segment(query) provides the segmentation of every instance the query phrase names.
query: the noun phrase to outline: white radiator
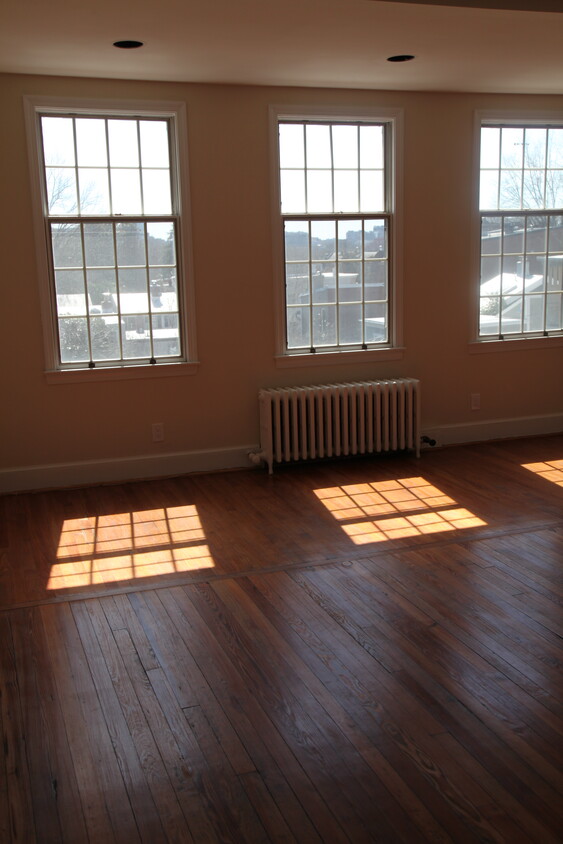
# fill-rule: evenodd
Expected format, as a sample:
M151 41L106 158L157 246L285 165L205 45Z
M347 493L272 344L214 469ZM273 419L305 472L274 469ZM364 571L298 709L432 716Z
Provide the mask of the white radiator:
M395 379L328 385L280 388L259 391L261 452L249 456L256 462L265 461L271 475L274 463L412 449L420 456L420 383L417 379L400 378Z

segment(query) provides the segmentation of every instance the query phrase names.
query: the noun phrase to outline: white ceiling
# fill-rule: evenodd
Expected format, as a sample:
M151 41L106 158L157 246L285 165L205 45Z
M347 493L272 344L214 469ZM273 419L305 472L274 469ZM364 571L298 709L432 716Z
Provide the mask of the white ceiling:
M0 0L0 72L153 80L412 90L563 94L563 0L456 0L456 7L444 0L426 5L420 0L201 0L85 0L72 4L65 0ZM118 39L142 40L145 46L137 50L118 50L111 45ZM396 65L385 61L390 55L415 54L415 61Z

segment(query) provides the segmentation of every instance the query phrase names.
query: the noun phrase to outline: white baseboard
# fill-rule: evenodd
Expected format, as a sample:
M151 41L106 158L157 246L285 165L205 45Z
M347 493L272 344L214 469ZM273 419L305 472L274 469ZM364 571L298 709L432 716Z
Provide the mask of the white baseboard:
M495 420L486 420L473 423L463 423L448 425L422 426L422 435L436 440L436 446L470 443L529 436L544 435L563 433L563 413L540 416L534 416Z
M39 466L17 467L0 471L0 493L18 492L70 487L181 475L199 472L219 471L236 468L249 468L254 465L248 457L249 452L260 450L258 445L254 444L234 448L121 458ZM563 414L546 415L448 425L423 426L422 434L436 440L436 446L460 444L518 437L563 433Z
M225 449L198 451L159 455L144 455L137 457L87 461L75 463L22 467L0 470L0 493L31 491L59 488L85 486L95 484L122 482L131 480L173 476L201 472L206 472L239 468L248 468L253 465L248 457L248 452L257 450L258 446L254 444L249 446Z

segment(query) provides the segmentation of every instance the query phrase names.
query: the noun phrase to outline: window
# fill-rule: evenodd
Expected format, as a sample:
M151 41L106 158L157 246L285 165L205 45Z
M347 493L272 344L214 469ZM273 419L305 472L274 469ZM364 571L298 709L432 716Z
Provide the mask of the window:
M278 206L281 223L279 237L283 246L283 340L278 344L280 353L285 356L389 348L396 342L393 315L394 268L392 258L394 185L393 180L393 119L338 118L302 119L278 116Z
M41 272L50 282L44 297L47 328L48 368L56 370L118 367L181 362L188 358L184 314L187 304L183 234L177 145L179 112L175 110L107 110L31 104L37 143L37 169L42 205L42 244L44 256Z
M480 126L480 284L479 339L531 338L561 334L563 330L563 125L522 121L517 123L485 121Z

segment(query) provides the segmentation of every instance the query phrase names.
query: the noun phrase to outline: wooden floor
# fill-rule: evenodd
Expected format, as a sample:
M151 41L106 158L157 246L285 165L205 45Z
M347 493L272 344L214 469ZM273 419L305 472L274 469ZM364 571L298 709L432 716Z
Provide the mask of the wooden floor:
M563 583L563 440L558 436L424 452L420 460L402 457L285 467L270 477L258 470L0 498L0 720L4 753L0 763L0 841L80 843L233 842L493 842L546 844L563 841L561 630Z

